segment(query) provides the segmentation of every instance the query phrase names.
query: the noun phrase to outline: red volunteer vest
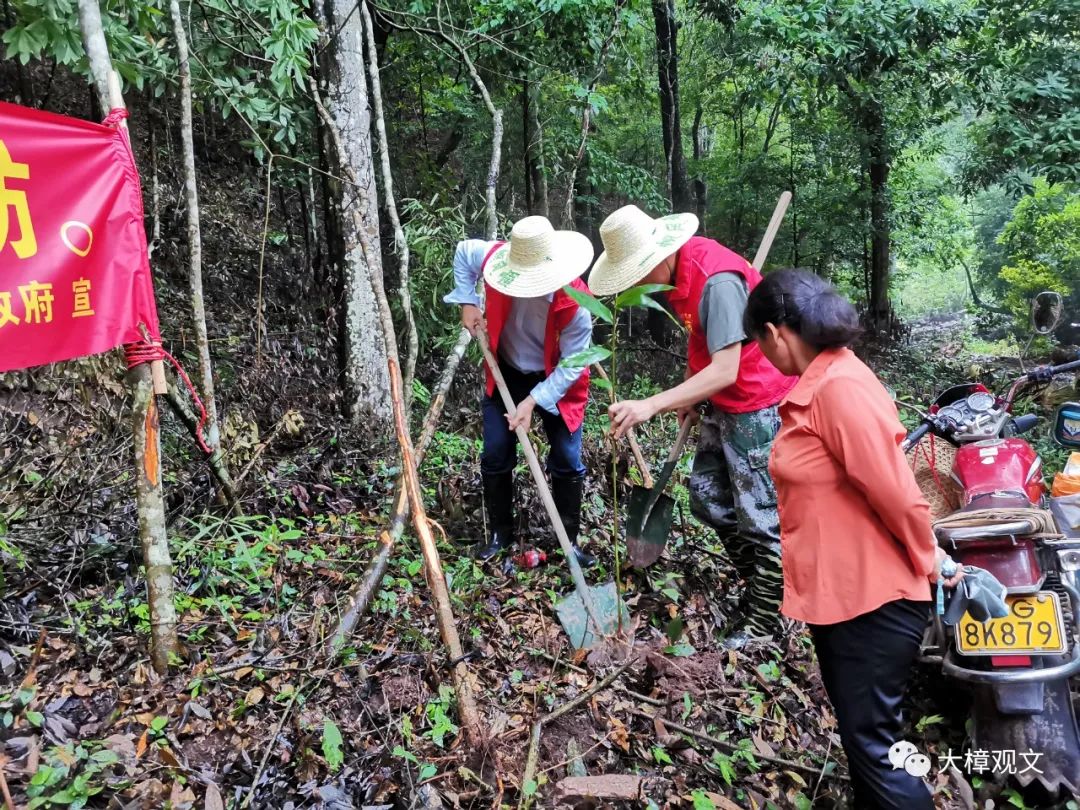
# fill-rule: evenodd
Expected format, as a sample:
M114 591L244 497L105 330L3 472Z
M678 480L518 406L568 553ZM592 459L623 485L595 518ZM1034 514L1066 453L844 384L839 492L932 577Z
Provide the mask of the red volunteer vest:
M544 342L545 373L550 375L561 360L559 340L562 332L574 318L579 305L561 289L555 292L548 313ZM583 423L589 387L589 370L587 366L558 403L558 410L569 430L576 431ZM486 299L485 316L491 348L496 357L501 332L506 322L514 299L496 290L485 282ZM495 393L495 381L489 369L486 369L486 392L489 397ZM569 286L582 292L589 292L588 287L579 279L575 279ZM484 259L483 266L487 263L495 249L504 243L500 242L488 252Z
M699 316L699 307L705 284L710 277L721 272L738 273L744 280L751 292L761 280L761 274L742 257L713 240L702 237L693 237L678 251L675 288L667 293L668 299L679 318L689 332L688 363L691 374L696 374L712 362ZM721 411L729 413L748 413L775 405L794 387L798 378L784 376L764 357L755 341L748 341L742 345L738 376L734 383L713 395L710 400Z

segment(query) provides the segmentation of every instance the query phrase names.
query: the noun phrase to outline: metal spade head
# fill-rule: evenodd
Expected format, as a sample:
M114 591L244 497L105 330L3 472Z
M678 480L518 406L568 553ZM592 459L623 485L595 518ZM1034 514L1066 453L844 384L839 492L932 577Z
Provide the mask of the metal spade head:
M627 547L627 564L633 568L644 568L654 563L661 556L669 537L674 513L675 501L665 494L659 494L643 487L634 487L630 494L628 506L626 531Z
M555 609L561 625L567 634L574 649L591 649L608 637L615 635L621 627L629 627L630 616L626 607L620 598L614 581L601 585L588 587L589 595L602 626L598 629L590 619L580 595L576 590L568 594L556 603Z

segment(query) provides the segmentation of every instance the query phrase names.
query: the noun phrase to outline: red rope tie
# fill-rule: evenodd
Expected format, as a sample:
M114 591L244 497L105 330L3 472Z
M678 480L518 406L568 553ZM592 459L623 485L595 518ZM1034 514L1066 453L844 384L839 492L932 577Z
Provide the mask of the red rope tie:
M124 345L127 366L129 370L145 363L161 360L168 360L186 386L199 412L199 419L196 429L196 438L201 451L210 456L213 452L204 439L203 429L208 419L208 413L195 387L179 362L166 350L159 343L145 342Z
M118 108L112 108L106 117L102 122L104 126L115 127L119 126L120 122L124 119L128 118L129 114L128 110L125 108L116 107Z

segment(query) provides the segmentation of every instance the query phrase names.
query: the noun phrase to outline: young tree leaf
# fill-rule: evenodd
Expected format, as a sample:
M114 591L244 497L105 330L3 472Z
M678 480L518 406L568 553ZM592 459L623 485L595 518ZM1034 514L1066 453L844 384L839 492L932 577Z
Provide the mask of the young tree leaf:
M568 285L563 288L563 291L581 306L591 313L595 317L609 324L613 322L613 317L610 309L590 294L574 289Z
M653 298L647 296L642 298L640 306L654 309L663 313L681 330L685 330L684 324L675 317L673 313Z
M614 304L617 309L628 306L647 306L642 300L648 298L653 294L674 289L671 285L661 284L646 284L632 287L619 294L616 298Z
M559 366L566 368L582 368L592 364L607 359L611 356L611 351L605 347L599 346L592 346L587 349L565 358L560 361Z
M322 743L322 751L328 766L332 772L338 771L344 763L344 756L342 747L343 739L340 731L334 722L328 719L324 723Z

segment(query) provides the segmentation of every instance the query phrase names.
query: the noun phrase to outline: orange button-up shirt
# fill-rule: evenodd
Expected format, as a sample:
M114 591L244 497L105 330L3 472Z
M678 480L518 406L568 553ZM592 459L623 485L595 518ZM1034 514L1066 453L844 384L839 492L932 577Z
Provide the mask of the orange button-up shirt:
M784 582L783 614L810 624L832 624L856 617L897 599L929 600L935 549L929 507L899 446L905 434L892 399L872 371L848 349L823 351L810 365L779 408L782 425L773 445L770 468L776 486L781 527Z

